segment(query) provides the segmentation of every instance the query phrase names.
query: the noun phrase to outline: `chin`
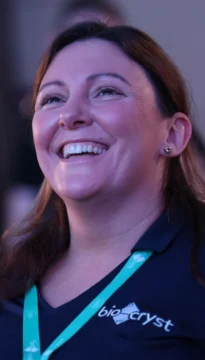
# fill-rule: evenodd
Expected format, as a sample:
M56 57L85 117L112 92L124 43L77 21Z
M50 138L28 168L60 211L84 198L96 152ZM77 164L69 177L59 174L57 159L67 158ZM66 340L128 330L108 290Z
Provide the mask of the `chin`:
M62 187L57 189L56 190L56 191L61 198L66 202L66 198L67 200L80 201L85 201L91 199L96 196L100 193L100 189L89 186L85 187L86 186L81 186L77 184L74 185L76 186L70 186L68 189L68 186L63 188Z

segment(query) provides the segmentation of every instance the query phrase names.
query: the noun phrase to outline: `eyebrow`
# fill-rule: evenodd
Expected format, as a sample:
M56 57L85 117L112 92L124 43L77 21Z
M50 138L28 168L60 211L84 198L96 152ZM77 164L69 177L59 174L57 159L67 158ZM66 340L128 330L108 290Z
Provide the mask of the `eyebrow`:
M38 93L38 94L45 88L49 86L56 85L61 87L65 87L66 85L63 81L57 80L53 80L55 81L51 81L44 84L40 86Z
M98 73L90 75L86 78L86 81L91 81L95 80L99 78L108 77L116 78L120 80L130 86L132 85L125 79L125 78L120 75L116 73L109 73L105 72L107 73ZM40 86L38 93L38 94L45 88L49 86L56 85L56 86L65 87L66 85L63 81L59 80L55 80L46 83Z
M93 74L89 76L88 77L87 79L88 81L98 79L96 78L107 77L111 77L116 78L122 81L130 86L132 85L122 76L116 73L109 73L105 72L107 73L99 73Z

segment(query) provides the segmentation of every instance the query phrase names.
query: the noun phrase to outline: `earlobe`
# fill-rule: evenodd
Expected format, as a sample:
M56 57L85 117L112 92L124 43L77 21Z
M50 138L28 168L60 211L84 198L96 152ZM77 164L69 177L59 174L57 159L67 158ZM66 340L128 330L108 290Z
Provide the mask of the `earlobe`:
M192 132L192 125L190 119L184 114L179 112L174 114L172 118L167 120L168 122L167 135L163 145L162 152L164 156L175 157L180 155L184 150L188 144L190 140Z

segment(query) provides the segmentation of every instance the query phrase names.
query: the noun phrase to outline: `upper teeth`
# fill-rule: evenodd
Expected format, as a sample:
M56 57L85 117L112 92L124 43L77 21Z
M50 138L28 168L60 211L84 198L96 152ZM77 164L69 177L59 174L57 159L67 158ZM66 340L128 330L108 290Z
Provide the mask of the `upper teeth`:
M62 150L63 156L64 158L68 158L70 155L75 154L89 153L100 154L106 151L106 147L100 144L89 144L91 143L85 144L74 143L70 144L65 144Z

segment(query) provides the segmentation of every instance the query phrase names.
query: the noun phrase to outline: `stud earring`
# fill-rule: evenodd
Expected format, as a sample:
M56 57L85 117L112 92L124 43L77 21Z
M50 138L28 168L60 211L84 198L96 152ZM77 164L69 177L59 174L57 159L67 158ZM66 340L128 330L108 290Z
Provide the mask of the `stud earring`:
M172 148L170 146L166 146L164 149L165 153L169 155L172 151Z

